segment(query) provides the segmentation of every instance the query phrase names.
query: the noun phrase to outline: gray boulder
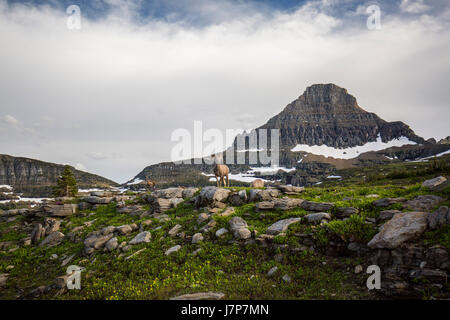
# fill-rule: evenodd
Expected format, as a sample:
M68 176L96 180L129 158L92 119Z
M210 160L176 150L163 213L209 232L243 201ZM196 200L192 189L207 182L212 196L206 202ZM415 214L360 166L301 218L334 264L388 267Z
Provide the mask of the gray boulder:
M303 201L301 205L302 208L309 211L319 211L319 212L323 211L327 211L331 210L334 206L334 203L330 203L322 202L324 203L319 202L305 201Z
M438 229L449 224L450 224L450 212L449 207L445 206L441 206L439 209L434 212L429 214L427 218L429 228L433 230Z
M432 190L440 189L440 186L446 183L448 179L442 176L440 176L429 180L424 181L422 184L423 187L426 187Z
M344 218L349 217L354 214L358 214L359 212L359 210L353 207L339 207L338 209L337 207L336 217L340 218Z
M108 251L112 251L116 249L117 248L119 244L118 243L118 239L115 237L111 238L107 243L106 241L105 247Z
M378 218L378 221L384 221L392 219L393 216L398 213L400 213L403 211L395 210L383 210L385 211L381 211Z
M394 215L393 218L385 223L381 231L377 234L374 237L368 244L369 247L374 249L376 248L380 249L385 248L392 249L396 248L403 243L419 236L427 229L427 219L428 213L424 212L402 212Z
M179 232L182 228L183 227L179 224L178 224L174 226L168 233L170 237L175 237Z
M39 245L39 247L53 247L60 244L63 240L64 238L64 234L58 231L57 231L50 233Z
M227 232L228 234L228 230L226 228L222 228L218 230L217 230L215 234L216 236L216 237L220 238L226 234Z
M129 243L130 245L134 245L142 243L146 243L150 242L151 238L151 236L150 232L146 231L144 231L135 236Z
M445 199L442 198L438 196L432 195L421 195L411 200L407 201L403 204L403 208L406 209L414 211L424 211L429 212L435 207L445 200Z
M269 188L265 190L260 190L255 196L255 200L258 201L270 201L273 199L278 197L281 193L278 189L270 188Z
M183 188L182 194L182 198L187 199L193 198L195 194L196 194L199 189L197 188L192 187L184 189Z
M305 188L303 187L292 186L284 185L279 185L281 186L277 186L277 187L282 193L290 195L297 195L303 192L304 192Z
M308 221L310 223L319 223L323 220L331 220L331 218L329 214L324 212L320 212L318 213L314 213L304 216L304 219Z
M41 208L43 213L42 215L45 216L61 217L65 217L70 216L76 213L77 208L77 204L64 204L60 205L45 205Z
M233 217L229 222L230 229L236 239L240 240L244 240L249 238L251 237L251 233L248 228L248 226L245 220L240 217Z
M82 201L92 204L108 204L112 202L113 198L111 197L103 197L93 196L90 196L82 198Z
M212 206L216 206L218 202L219 203L223 203L223 202L227 201L229 195L231 191L227 189L215 187L213 186L209 186L203 188L198 195L196 203L197 207Z
M192 240L192 244L196 244L204 240L204 238L202 234L201 233L197 233L193 235Z
M377 200L373 201L373 205L376 207L387 207L393 204L405 202L407 200L404 198L384 198Z
M166 199L179 198L183 198L183 193L184 189L182 188L169 188L165 189L157 190L151 194L155 198L162 198Z
M173 247L172 247L165 252L166 257L167 256L171 254L180 250L181 249L181 245L177 245Z
M285 219L278 221L270 226L267 230L266 233L270 235L276 235L283 232L287 231L288 227L292 224L301 221L301 218L288 218L290 219Z
M249 195L249 201L252 202L256 201L256 196L263 190L259 189L251 189Z

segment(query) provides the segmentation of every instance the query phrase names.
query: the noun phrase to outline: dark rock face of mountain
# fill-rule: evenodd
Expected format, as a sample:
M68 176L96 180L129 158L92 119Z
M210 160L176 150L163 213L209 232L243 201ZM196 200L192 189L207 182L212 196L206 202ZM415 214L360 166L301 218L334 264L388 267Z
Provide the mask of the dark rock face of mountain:
M417 143L425 143L424 139L418 136L403 122L386 122L373 113L369 113L358 106L356 98L349 94L346 89L337 86L333 84L319 84L308 87L300 97L291 103L280 113L272 118L264 125L257 129L280 129L280 148L291 148L298 144L315 145L325 145L337 148L353 147L377 140L379 134L383 142L404 136Z
M10 155L0 155L0 185L10 185L14 188L15 192L23 192L30 195L37 196L48 196L51 192L51 187L55 184L58 177L62 171L65 165L60 165L27 158L8 156ZM112 181L97 175L92 174L74 169L72 169L77 182L78 186L82 188L91 187L100 187L117 186L118 184Z

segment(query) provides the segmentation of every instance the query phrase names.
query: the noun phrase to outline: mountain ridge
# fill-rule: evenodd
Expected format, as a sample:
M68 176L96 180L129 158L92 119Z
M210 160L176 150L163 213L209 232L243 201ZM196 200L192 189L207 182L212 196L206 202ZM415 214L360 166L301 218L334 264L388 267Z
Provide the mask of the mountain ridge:
M17 157L5 154L0 154L0 185L9 185L13 187L16 192L21 192L36 196L46 196L51 194L51 187L55 184L58 177L62 171L65 165L59 164L23 157ZM78 170L72 167L72 170L77 181L78 186L82 188L118 186L119 184L111 180L98 175Z

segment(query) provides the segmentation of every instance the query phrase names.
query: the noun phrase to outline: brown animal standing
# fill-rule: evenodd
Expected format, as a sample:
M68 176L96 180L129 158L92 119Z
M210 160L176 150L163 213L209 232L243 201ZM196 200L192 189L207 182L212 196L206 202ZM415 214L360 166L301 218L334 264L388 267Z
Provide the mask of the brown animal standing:
M230 171L228 166L223 164L218 164L216 161L214 168L214 172L217 184L217 187L220 187L221 183L225 186L230 186L229 181L229 173ZM215 155L211 155L212 158L215 158ZM226 178L226 185L225 182L225 176Z
M148 189L153 189L155 187L155 183L154 182L150 180L146 177L145 183Z

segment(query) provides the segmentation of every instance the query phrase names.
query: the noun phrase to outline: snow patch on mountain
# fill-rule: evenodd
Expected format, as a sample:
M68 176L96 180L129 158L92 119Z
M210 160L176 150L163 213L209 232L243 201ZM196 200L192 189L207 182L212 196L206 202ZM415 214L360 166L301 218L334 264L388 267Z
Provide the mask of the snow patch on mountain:
M311 146L303 144L299 144L290 150L293 152L306 152L317 155L321 155L327 157L331 157L337 159L352 159L357 157L361 154L366 152L375 151L379 151L387 148L394 147L398 147L406 145L415 145L416 143L403 136L399 138L394 139L388 142L382 142L381 135L379 134L376 141L369 142L361 146L350 147L341 149L327 146L325 145L315 145Z

